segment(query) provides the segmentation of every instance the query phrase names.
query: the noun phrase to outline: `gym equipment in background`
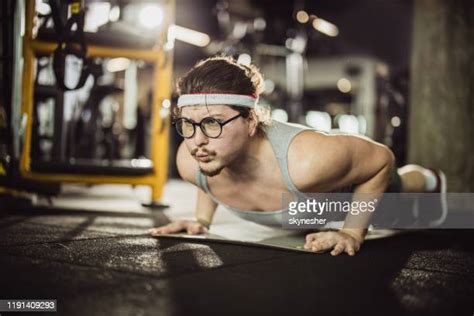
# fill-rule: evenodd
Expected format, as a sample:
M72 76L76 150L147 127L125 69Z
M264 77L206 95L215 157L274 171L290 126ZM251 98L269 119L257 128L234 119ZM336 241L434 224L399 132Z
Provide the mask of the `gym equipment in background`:
M54 29L45 35L40 32L47 30L46 23L40 25L38 33L34 32L35 1L27 0L26 5L26 25L23 49L23 92L22 113L25 123L20 165L21 177L46 183L76 183L95 184L116 183L134 185L145 185L151 187L150 206L163 207L159 202L167 176L168 166L169 101L171 93L172 50L166 48L168 26L173 23L174 11L174 0L163 3L164 19L155 39L157 43L147 48L135 49L126 41L121 41L121 37L114 34L115 42L111 46L89 45L88 34L83 31L84 10L83 1L49 1L51 12L49 18L55 22ZM123 155L120 138L128 138L127 131L119 135L112 132L121 118L112 113L112 126L104 126L100 106L107 97L116 96L120 107L126 102L121 97L123 89L118 82L128 80L117 76L109 83L102 83L101 79L104 63L111 59L122 59L134 64L145 64L144 71L151 75L146 81L150 84L149 123L149 157L132 157L137 149L130 148L131 155ZM65 120L65 104L70 94L87 95L86 101L77 97L79 104L75 104L78 116L74 119ZM54 82L45 84L37 80L42 66L54 72ZM49 103L49 115L40 114L40 104ZM94 43L100 42L100 32L96 32ZM50 59L42 65L36 62L45 57ZM77 84L70 84L71 75ZM81 65L76 70L73 63ZM72 15L67 17L68 7ZM136 121L143 124L143 119ZM110 33L107 38L110 43Z

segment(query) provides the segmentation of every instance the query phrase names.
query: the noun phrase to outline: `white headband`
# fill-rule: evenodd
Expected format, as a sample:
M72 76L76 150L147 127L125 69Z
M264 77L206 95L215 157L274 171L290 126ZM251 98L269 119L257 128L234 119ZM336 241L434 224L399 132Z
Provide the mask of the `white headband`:
M184 94L179 97L177 105L180 108L184 106L197 105L230 105L247 107L254 108L257 102L257 98L249 95L229 94Z

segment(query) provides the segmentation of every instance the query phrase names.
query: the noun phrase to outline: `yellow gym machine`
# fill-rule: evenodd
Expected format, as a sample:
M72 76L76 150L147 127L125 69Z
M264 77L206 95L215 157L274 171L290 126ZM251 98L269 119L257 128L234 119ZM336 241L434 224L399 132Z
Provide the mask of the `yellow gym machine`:
M151 99L151 122L150 156L146 166L141 165L139 159L135 159L125 168L112 168L108 166L95 166L81 170L80 166L71 165L66 168L42 168L35 168L31 160L32 144L32 136L34 109L35 81L36 72L35 65L38 56L53 55L59 43L37 39L35 32L37 14L34 0L27 0L25 10L25 31L23 39L23 65L21 115L24 126L24 132L21 149L19 170L22 178L38 182L59 183L145 185L151 187L151 206L164 206L159 203L167 177L168 166L169 132L170 116L169 111L172 88L172 45L167 45L167 35L168 27L173 23L175 0L158 1L163 9L163 22L158 36L157 45L150 49L137 49L132 47L106 46L92 44L87 47L87 58L126 58L132 60L139 60L153 65L153 91ZM81 1L71 1L70 9L73 14L80 9ZM18 103L12 106L20 106Z

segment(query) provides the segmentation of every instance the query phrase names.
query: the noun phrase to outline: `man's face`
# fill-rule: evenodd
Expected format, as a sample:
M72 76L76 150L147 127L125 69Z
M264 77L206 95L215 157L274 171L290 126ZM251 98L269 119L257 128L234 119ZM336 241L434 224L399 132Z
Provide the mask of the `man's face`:
M208 176L213 176L217 175L227 166L237 159L249 139L249 128L248 119L239 117L223 126L221 135L217 138L211 138L205 135L200 128L196 126L194 136L190 138L185 138L185 143L193 158L197 160L202 173ZM207 117L212 117L221 122L224 122L240 113L228 106L222 105L211 105L209 106L186 106L182 108L181 117L186 118L198 123Z

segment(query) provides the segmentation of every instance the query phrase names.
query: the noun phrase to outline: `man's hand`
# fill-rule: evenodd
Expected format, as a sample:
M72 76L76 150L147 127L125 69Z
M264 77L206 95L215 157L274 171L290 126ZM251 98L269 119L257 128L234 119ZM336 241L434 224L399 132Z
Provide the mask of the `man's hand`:
M352 256L359 250L361 245L363 241L363 238L357 238L351 234L346 233L343 231L327 231L325 232L320 232L308 234L306 237L306 243L304 248L315 252L328 250L332 249L331 255L336 256L344 252Z
M148 232L153 236L157 236L161 234L171 234L186 231L186 233L190 235L201 234L207 233L208 229L203 225L197 221L189 220L180 220L173 222L164 226L149 229Z

